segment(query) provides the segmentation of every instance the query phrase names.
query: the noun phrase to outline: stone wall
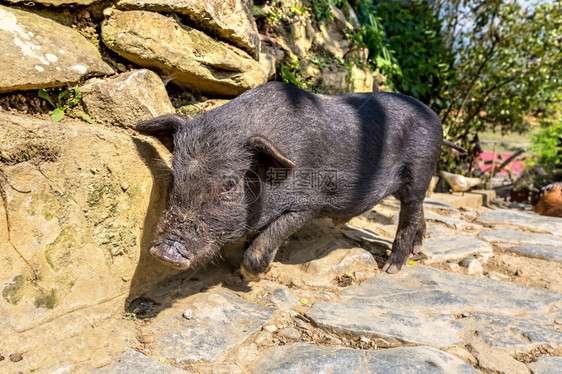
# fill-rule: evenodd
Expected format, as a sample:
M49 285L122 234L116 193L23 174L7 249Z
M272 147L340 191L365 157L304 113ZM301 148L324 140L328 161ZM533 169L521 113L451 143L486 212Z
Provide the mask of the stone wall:
M309 83L303 86L328 93L377 90L372 73L364 67L344 63L344 59L358 56L346 36L346 27L353 27L335 6L336 20L321 24L309 16L291 14L290 7L312 6L306 2L284 2L286 17L282 22L267 21L256 8L248 0L116 1L45 0L34 3L10 0L0 6L0 40L4 49L0 56L0 247L0 357L17 352L24 360L0 359L0 372L39 372L71 362L89 362L98 367L113 352L121 352L135 337L121 328L129 301L143 295L148 288L178 274L147 255L157 220L165 205L170 181L169 150L155 139L136 134L130 129L140 120L176 111L190 116L224 103L229 99L268 80L283 78L275 71L297 59L296 75ZM82 97L76 107L67 109L65 118L56 124L49 119L50 104L37 96L37 89L48 89L54 104L65 88L79 87ZM335 57L321 66L310 63L313 54ZM85 112L94 120L89 123L74 118ZM252 13L257 12L259 29Z

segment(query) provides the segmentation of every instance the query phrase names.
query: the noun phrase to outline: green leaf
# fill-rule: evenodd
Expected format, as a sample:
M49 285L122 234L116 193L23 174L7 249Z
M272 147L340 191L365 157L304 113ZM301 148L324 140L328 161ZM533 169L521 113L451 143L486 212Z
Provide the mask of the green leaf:
M63 109L61 108L56 108L51 114L51 118L53 122L57 122L61 121L64 117L65 114Z
M48 101L53 107L54 108L56 108L55 104L53 102L50 98L49 94L46 90L42 89L41 88L38 92L38 96L43 99Z
M74 88L74 96L72 100L70 100L68 104L70 108L71 107L76 106L81 100L82 99L82 95L79 89L78 88Z
M90 124L95 124L95 123L89 114L86 113L82 111L75 111L76 115L80 116L80 118L84 121L89 123Z
M59 103L62 102L63 99L65 99L70 96L71 92L71 91L67 89L59 93L58 98Z

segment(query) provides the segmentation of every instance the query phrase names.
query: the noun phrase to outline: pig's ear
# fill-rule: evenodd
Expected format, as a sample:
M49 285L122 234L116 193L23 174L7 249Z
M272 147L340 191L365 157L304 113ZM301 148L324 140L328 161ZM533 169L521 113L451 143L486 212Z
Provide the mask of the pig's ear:
M296 168L296 164L282 153L275 144L266 138L258 135L254 135L247 140L246 147L257 157L257 161L267 166L266 170L270 167L291 169Z
M176 114L170 114L168 115L164 115L137 123L136 128L137 131L153 135L171 135L175 133L182 127L188 123L188 119L186 117Z

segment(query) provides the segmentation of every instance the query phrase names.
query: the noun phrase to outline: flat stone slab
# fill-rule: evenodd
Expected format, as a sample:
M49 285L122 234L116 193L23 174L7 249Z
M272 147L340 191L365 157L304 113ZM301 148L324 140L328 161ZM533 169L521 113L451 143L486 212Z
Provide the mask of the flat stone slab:
M178 313L178 306L166 310L160 313L157 318L144 332L148 336L154 336L153 347L153 352L178 365L194 363L201 361L211 362L216 360L224 353L233 347L241 343L267 323L276 308L258 305L244 300L232 292L224 289L218 289L208 292L194 295L188 298L181 306L184 313Z
M500 315L488 313L477 313L469 317L458 320L466 327L464 328L478 331L478 336L482 337L488 345L501 349L513 354L517 352L527 352L539 346L549 345L555 349L562 346L562 331L558 331L559 326L554 321L556 315L534 315L521 317L513 316Z
M528 364L529 368L531 369L533 374L558 374L561 372L562 364L562 357L541 356L534 362Z
M90 370L89 374L129 374L133 373L138 374L152 374L156 373L167 374L188 374L189 372L166 364L132 349L128 348L115 362L108 366L97 369Z
M479 216L475 221L483 224L496 225L511 225L528 228L536 231L545 232L550 234L562 236L562 218L540 216L539 214L503 209L487 212Z
M535 258L560 262L562 262L562 246L551 246L535 245L530 244L524 245L511 247L507 249L507 251L523 256L531 258Z
M460 340L460 334L463 328L452 315L456 314L482 312L498 314L519 314L541 312L546 312L556 303L562 301L562 295L556 292L524 287L505 282L451 273L420 265L404 267L400 273L393 275L384 273L366 281L359 286L346 289L340 296L340 302L316 302L307 314L317 325L326 330L358 337L363 335L381 338L393 346L398 342L405 342L443 347L454 344Z
M341 302L354 303L365 306L390 308L395 310L414 311L424 311L440 313L485 312L513 314L540 312L547 312L552 305L562 300L562 294L553 291L524 287L510 283L491 279L451 273L421 265L405 266L398 274L391 275L384 273L364 282L359 286L346 289L340 296Z
M341 233L346 237L352 240L357 241L361 241L371 243L386 249L392 249L393 240L386 238L374 231L368 228L360 228L347 224L341 229Z
M380 307L376 308L366 307L353 303L346 304L323 302L316 302L311 310L305 314L310 318L321 328L338 334L351 335L357 337L365 336L371 338L382 338L385 346L397 346L406 343L429 345L439 347L447 347L461 342L460 334L463 326L456 322L453 316L444 314L438 315L429 315Z
M434 373L438 372L449 373L479 373L471 365L447 353L427 347L409 347L370 351L358 350L347 348L332 348L320 347L304 343L297 343L269 349L261 359L255 363L252 369L253 374L286 374L317 373L321 374L376 373L394 374L403 373Z
M2 48L0 55L0 92L63 86L78 81L84 77L114 73L113 69L102 60L100 54L94 45L76 31L51 20L33 13L0 5L0 44Z
M493 250L491 246L488 242L478 239L472 235L454 230L435 224L429 224L426 232L429 234L429 238L423 240L422 252L427 258L428 263L444 261L454 259L460 259L475 254L492 254Z
M426 211L424 214L426 221L433 221L441 223L451 228L463 230L464 229L478 229L482 227L461 219L436 214L430 211Z
M502 229L498 229L480 233L478 236L490 242L498 242L510 244L528 244L539 245L558 246L562 246L562 238L547 234L540 234L521 231Z
M451 205L441 201L434 199L425 198L424 203L423 202L424 207L431 209L437 209L450 211L455 212L459 212L459 209Z

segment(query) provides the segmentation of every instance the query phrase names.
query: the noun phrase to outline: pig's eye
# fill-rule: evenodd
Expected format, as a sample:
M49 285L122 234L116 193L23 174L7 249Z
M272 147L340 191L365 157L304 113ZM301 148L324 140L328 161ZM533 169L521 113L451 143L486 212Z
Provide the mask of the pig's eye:
M222 187L221 196L226 198L227 196L236 190L237 185L237 181L231 178L228 178L224 183Z

